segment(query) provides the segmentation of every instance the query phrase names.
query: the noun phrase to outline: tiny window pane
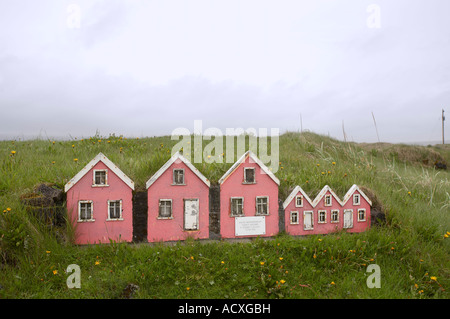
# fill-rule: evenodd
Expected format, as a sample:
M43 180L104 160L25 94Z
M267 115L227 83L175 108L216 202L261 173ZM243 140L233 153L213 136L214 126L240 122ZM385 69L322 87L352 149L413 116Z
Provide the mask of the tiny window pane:
M121 218L121 209L120 201L110 201L109 204L109 219L117 219Z
M244 171L244 179L245 183L255 183L255 169L253 168L245 168Z
M366 217L365 216L365 211L364 209L360 209L359 211L358 209L358 220L361 221L365 221Z
M106 185L106 171L95 171L95 181L94 179L95 185Z
M256 214L259 215L268 215L268 198L266 197L260 197L256 199Z
M339 214L339 211L335 210L334 209L331 213L331 221L334 222L338 222L339 218L338 219Z
M325 205L327 206L331 206L332 201L331 196L332 195L326 195L325 198Z
M303 205L303 196L299 195L300 196L296 196L296 207L302 207Z
M170 218L172 215L172 202L168 200L160 200L159 209L159 217L162 218Z
M238 216L243 215L243 199L241 198L232 198L231 201L231 216Z
M321 223L325 223L326 221L326 211L319 211L319 222Z
M290 220L291 219L290 223L292 224L296 224L300 223L298 221L298 213L297 211L293 211L292 213L291 211L291 216Z
M360 196L359 194L355 194L353 197L353 201L354 205L359 205L360 203Z
M88 220L92 219L92 203L88 202L83 202L85 203L80 203L80 220Z
M176 169L173 171L174 177L173 175L173 180L174 184L176 184L180 185L184 184L184 170L182 169Z

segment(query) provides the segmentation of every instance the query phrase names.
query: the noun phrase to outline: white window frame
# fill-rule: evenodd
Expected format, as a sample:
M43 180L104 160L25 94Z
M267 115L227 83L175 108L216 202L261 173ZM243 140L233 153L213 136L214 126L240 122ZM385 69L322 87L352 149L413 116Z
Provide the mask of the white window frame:
M122 216L123 210L122 201L121 199L119 200L108 200L107 211L107 221L118 221L123 220L123 214ZM111 218L110 211L110 206L114 201L114 203L119 202L119 211L120 213L118 218Z
M333 223L339 223L339 210L335 209L331 210L330 218L330 222ZM336 213L337 219L335 220L333 220L333 213Z
M157 220L158 219L165 220L169 219L173 219L173 204L172 199L159 199L158 212ZM170 216L166 217L160 216L160 211L161 203L166 201L170 202Z
M290 224L295 225L299 224L299 212L297 211L291 211L290 214ZM296 215L296 222L293 221L293 216Z
M361 204L361 195L359 194L354 194L353 197L353 205L355 205L356 206Z
M314 228L314 211L304 211L303 214L303 226L304 230L313 230ZM306 213L307 214L311 214L311 226L307 228L304 222L305 220Z
M269 196L256 196L255 203L255 215L260 216L268 216L269 214ZM264 197L267 201L266 202L266 214L260 213L258 211L258 199L264 199Z
M244 216L244 197L231 197L230 200L230 217L239 217ZM241 214L233 214L233 200L238 200L238 199L242 200L242 205L241 203L242 210Z
M326 196L325 194L324 201L324 206L328 206L326 207L332 206L332 196L331 194L327 194ZM329 198L329 202L328 204L328 200Z
M93 172L93 180L92 187L108 187L108 169L94 169ZM105 174L105 184L97 184L96 181L96 173L98 173L99 172L104 172Z
M325 210L318 210L318 223L323 224L327 222L327 211ZM321 218L322 212L324 215L324 219L322 222Z
M256 184L256 168L254 167L244 167L244 179L243 184ZM253 172L253 180L254 178L253 182L247 182L247 170L253 170L254 174Z
M296 196L295 197L295 207L303 207L303 202L304 200L303 195L298 195ZM300 206L298 203L298 199L302 200L301 201Z
M173 171L173 176L172 185L186 185L185 180L185 170L182 168L174 168ZM182 183L177 183L175 179L175 171L182 171L183 181Z
M360 209L358 209L357 212L358 213L357 220L359 222L363 222L367 220L366 215L366 209L362 208ZM360 212L363 212L364 216L364 219L360 219Z
M93 222L95 221L94 216L93 201L91 200L79 200L78 203L78 222ZM91 218L89 219L81 219L81 204L90 204L91 206Z

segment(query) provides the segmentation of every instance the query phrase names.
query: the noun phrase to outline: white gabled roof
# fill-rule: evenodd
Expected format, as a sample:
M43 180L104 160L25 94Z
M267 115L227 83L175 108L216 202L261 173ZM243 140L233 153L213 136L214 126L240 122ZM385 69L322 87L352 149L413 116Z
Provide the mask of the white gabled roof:
M210 183L208 179L188 160L182 155L178 152L177 152L146 182L146 187L147 189L166 171L175 161L180 160L187 165L190 170L194 173L209 187L210 187Z
M101 152L93 159L81 170L68 182L66 183L65 188L65 193L72 187L84 176L100 161L103 163L123 181L127 185L134 191L134 182L126 175L112 162L103 154Z
M372 202L356 184L354 184L349 190L344 197L343 201L341 202L343 203L342 205L346 204L346 203L352 196L355 192L356 191L358 191L364 199L368 202L370 206L372 206Z
M337 202L343 206L343 202L340 199L331 188L327 185L325 185L318 195L316 197L313 202L313 205L311 206L315 207L318 204L325 194L329 191L332 195L337 201Z
M299 191L303 196L303 198L307 200L310 204L310 205L314 207L311 200L308 196L300 186L296 186L290 194L286 199L283 204L283 209L287 209L286 208L290 203L297 195Z
M240 157L233 165L219 180L219 184L221 184L237 169L240 164L244 163L246 158L249 157L256 163L260 166L263 171L278 185L280 185L280 182L278 178L269 170L265 164L260 161L254 153L249 150Z

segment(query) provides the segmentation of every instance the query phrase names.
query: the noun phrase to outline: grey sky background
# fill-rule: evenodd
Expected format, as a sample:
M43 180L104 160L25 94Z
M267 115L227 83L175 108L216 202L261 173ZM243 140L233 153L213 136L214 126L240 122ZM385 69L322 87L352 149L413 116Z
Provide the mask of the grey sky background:
M303 128L343 140L343 123L348 140L360 142L374 142L378 140L372 116L373 111L381 142L424 142L441 140L441 110L445 109L450 120L450 0L415 1L411 0L276 0L212 0L46 1L1 1L0 5L0 138L28 138L35 137L64 138L93 136L97 131L102 135L114 134L139 137L170 134L175 128L184 127L194 132L194 120L203 120L203 128L216 127L225 132L225 128L279 128L281 132L299 130L301 113ZM450 127L446 124L446 140L450 139ZM374 12L372 3L380 10Z

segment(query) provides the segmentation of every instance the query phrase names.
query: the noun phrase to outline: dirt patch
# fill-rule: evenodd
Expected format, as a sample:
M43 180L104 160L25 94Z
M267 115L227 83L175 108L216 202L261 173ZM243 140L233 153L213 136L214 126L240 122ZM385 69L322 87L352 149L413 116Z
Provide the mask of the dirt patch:
M54 226L61 226L65 224L65 208L64 204L65 200L65 195L64 191L53 184L42 183L34 188L33 192L22 195L20 199L27 211L29 213L39 220L47 225Z

